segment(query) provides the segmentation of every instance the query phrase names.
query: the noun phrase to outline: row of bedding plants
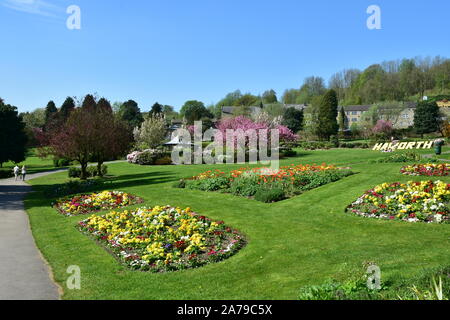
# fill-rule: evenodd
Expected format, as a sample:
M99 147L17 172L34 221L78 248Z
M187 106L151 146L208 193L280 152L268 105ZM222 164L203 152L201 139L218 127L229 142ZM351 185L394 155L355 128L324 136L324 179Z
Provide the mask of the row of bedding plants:
M205 172L197 176L177 182L175 186L181 188L185 188L206 191L219 191L245 197L251 197L259 201L268 203L280 201L300 194L304 192L332 182L337 181L354 173L348 168L340 168L329 165L323 164L321 165L296 165L286 166L279 169L263 168L244 168L227 172L219 170Z
M103 216L94 215L87 219L80 222L79 227L80 231L94 238L111 252L120 261L130 268L136 270L156 272L166 272L198 267L207 264L223 260L233 255L245 245L245 238L237 231L228 226L222 221L214 221L206 217L193 212L190 208L182 209L169 206L156 206L152 208L141 208L131 211L117 212L113 211Z
M143 203L143 199L127 193L119 191L102 191L104 192L71 196L57 200L52 206L60 213L67 216L81 215L99 211L125 207L136 204Z
M347 211L364 217L382 219L399 220L411 222L440 223L450 223L450 184L440 181L422 181L418 182L410 181L406 183L384 183L366 192L347 208Z
M446 163L437 164L435 163L428 163L426 164L417 164L405 166L401 168L400 172L405 175L418 176L448 176L450 173L450 164Z

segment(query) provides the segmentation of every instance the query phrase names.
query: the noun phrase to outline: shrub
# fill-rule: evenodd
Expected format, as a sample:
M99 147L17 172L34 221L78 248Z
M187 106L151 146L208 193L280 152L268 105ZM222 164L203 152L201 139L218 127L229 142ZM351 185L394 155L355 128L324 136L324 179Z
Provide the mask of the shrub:
M79 178L81 175L81 169L77 167L71 167L70 169L69 167L68 174L69 178Z
M182 179L178 181L174 183L173 183L172 187L174 188L178 188L182 189L186 188L186 181L183 179Z
M330 137L330 141L336 149L337 148L338 148L340 144L338 136L334 135Z
M266 203L271 203L280 201L285 199L286 197L285 192L281 189L275 188L277 189L262 189L258 190L255 194L255 200Z
M230 192L235 195L238 195L246 197L250 197L255 195L261 188L261 187L258 183L258 178L256 175L251 177L245 176L239 177L233 180L230 187Z
M12 170L8 170L10 169L6 170L0 170L0 179L5 179L9 178L13 176L13 174Z
M73 167L69 168L68 173L69 178L80 178L81 176L81 168L76 167ZM100 176L98 172L97 166L89 166L87 169L87 177L90 178ZM101 168L101 176L105 176L108 172L108 168L107 165L102 165Z
M227 189L229 185L229 180L225 177L219 177L215 178L199 180L189 180L186 186L191 189L195 189L205 191L217 191Z
M52 160L54 161L53 162L54 166L59 168L62 167L66 167L71 165L71 161L68 159L60 159L56 158Z

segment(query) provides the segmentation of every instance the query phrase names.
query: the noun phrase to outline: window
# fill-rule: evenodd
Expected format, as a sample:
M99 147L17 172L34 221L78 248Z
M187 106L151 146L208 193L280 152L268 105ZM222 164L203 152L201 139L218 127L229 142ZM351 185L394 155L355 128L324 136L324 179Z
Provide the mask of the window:
M352 122L356 122L359 120L356 118L352 118L351 120Z

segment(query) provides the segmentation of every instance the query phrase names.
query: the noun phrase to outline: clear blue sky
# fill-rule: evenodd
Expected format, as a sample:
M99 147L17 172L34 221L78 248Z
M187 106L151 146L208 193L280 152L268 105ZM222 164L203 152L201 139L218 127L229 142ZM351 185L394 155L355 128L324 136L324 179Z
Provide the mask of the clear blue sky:
M434 55L450 56L449 26L450 0L411 1L407 0L317 0L313 1L297 0L157 0L0 0L0 95L8 103L18 106L21 112L45 106L51 98L59 106L66 96L81 96L95 92L113 101L136 100L145 112L156 101L180 108L185 100L196 99L208 103L216 102L229 92L239 89L243 92L261 93L272 87L280 96L286 88L298 88L305 77L312 75L323 76L327 81L332 73L347 68L365 68L371 64L397 58ZM380 5L382 12L382 30L370 30L366 27L367 7L373 4ZM66 8L73 3L81 8L81 30L67 30L66 25Z

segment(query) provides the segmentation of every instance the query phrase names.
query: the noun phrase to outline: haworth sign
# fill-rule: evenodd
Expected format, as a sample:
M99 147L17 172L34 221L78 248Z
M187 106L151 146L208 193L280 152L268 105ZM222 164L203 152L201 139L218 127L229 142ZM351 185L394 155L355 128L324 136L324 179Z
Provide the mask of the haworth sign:
M421 142L403 142L383 143L379 143L374 146L373 150L376 151L402 150L423 149L429 149L433 148L434 144L434 141L423 141Z

